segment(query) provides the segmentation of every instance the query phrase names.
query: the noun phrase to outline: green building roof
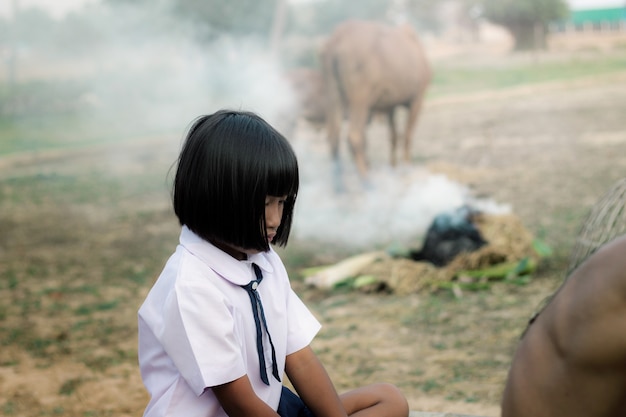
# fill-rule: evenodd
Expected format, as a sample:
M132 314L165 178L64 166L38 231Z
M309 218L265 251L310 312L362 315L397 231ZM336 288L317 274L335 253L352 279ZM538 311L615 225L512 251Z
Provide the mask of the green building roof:
M594 9L584 10L572 10L570 16L570 21L575 24L593 23L626 21L626 7L617 7L613 8Z

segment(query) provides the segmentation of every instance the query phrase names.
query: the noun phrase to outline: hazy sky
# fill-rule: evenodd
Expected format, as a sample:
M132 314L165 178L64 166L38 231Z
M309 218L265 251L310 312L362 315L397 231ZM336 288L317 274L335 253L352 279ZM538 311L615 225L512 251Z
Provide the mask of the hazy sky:
M590 9L597 8L605 8L622 7L626 5L626 0L566 0L572 8Z
M12 4L17 4L21 7L36 6L48 10L50 14L56 17L61 17L68 13L81 7L87 3L99 2L101 0L0 0L0 16L10 16L12 9ZM620 7L626 5L626 0L565 0L574 8L580 8L585 9L589 8ZM312 1L310 0L290 0L293 1Z
M13 5L16 4L21 8L32 6L36 6L46 10L52 15L56 17L61 17L68 13L81 7L85 4L100 1L98 0L0 0L0 15L5 16L9 16L12 12Z

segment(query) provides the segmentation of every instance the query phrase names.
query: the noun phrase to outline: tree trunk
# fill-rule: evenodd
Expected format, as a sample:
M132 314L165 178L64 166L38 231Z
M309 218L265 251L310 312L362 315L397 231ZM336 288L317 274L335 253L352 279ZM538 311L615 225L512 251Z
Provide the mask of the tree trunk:
M536 25L514 24L509 26L508 28L513 36L515 44L513 49L520 51L539 49L546 49L547 46L546 31L543 25L539 23L534 24Z

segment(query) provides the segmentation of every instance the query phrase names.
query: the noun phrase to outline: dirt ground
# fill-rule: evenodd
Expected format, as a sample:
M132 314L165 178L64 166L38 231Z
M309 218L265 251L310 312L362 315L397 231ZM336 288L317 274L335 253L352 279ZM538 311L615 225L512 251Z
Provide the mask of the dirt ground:
M477 292L402 295L349 292L325 293L294 281L294 286L325 326L313 345L340 390L377 381L395 382L405 393L413 410L462 413L498 417L500 397L515 343L532 311L559 285L568 255L585 214L605 191L626 174L626 71L613 75L428 100L413 146L415 162L469 186L475 194L509 204L527 228L555 249L554 258L543 263L528 285L496 284ZM0 296L0 413L9 416L140 416L147 400L136 362L136 310L179 233L162 186L136 187L112 181L113 202L85 186L121 158L128 162L118 180L136 175L164 177L177 147L165 138L146 138L113 155L108 148L92 148L70 153L31 154L0 158L0 175L3 200L0 206ZM76 187L84 186L85 198L69 203L45 190L70 177ZM40 198L21 198L22 178L41 178Z
M591 78L570 83L554 83L429 102L417 135L414 150L432 172L441 172L471 187L476 194L511 204L513 211L533 234L545 240L555 251L555 257L545 262L527 286L493 285L488 291L464 294L459 300L445 293L438 297L338 295L314 304L327 326L317 346L339 386L349 388L360 375L364 382L387 380L397 383L407 395L413 410L454 412L498 417L500 397L513 350L528 318L561 283L573 243L590 208L626 171L626 135L623 116L626 106L626 72L602 79Z

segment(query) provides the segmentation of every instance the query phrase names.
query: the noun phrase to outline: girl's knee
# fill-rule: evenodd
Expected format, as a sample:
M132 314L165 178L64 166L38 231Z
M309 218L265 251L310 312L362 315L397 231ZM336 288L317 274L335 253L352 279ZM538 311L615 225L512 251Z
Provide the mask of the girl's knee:
M378 384L375 384L373 388L380 396L381 401L389 406L394 416L408 416L409 412L409 407L406 398L399 388L392 384L386 383L382 383Z

